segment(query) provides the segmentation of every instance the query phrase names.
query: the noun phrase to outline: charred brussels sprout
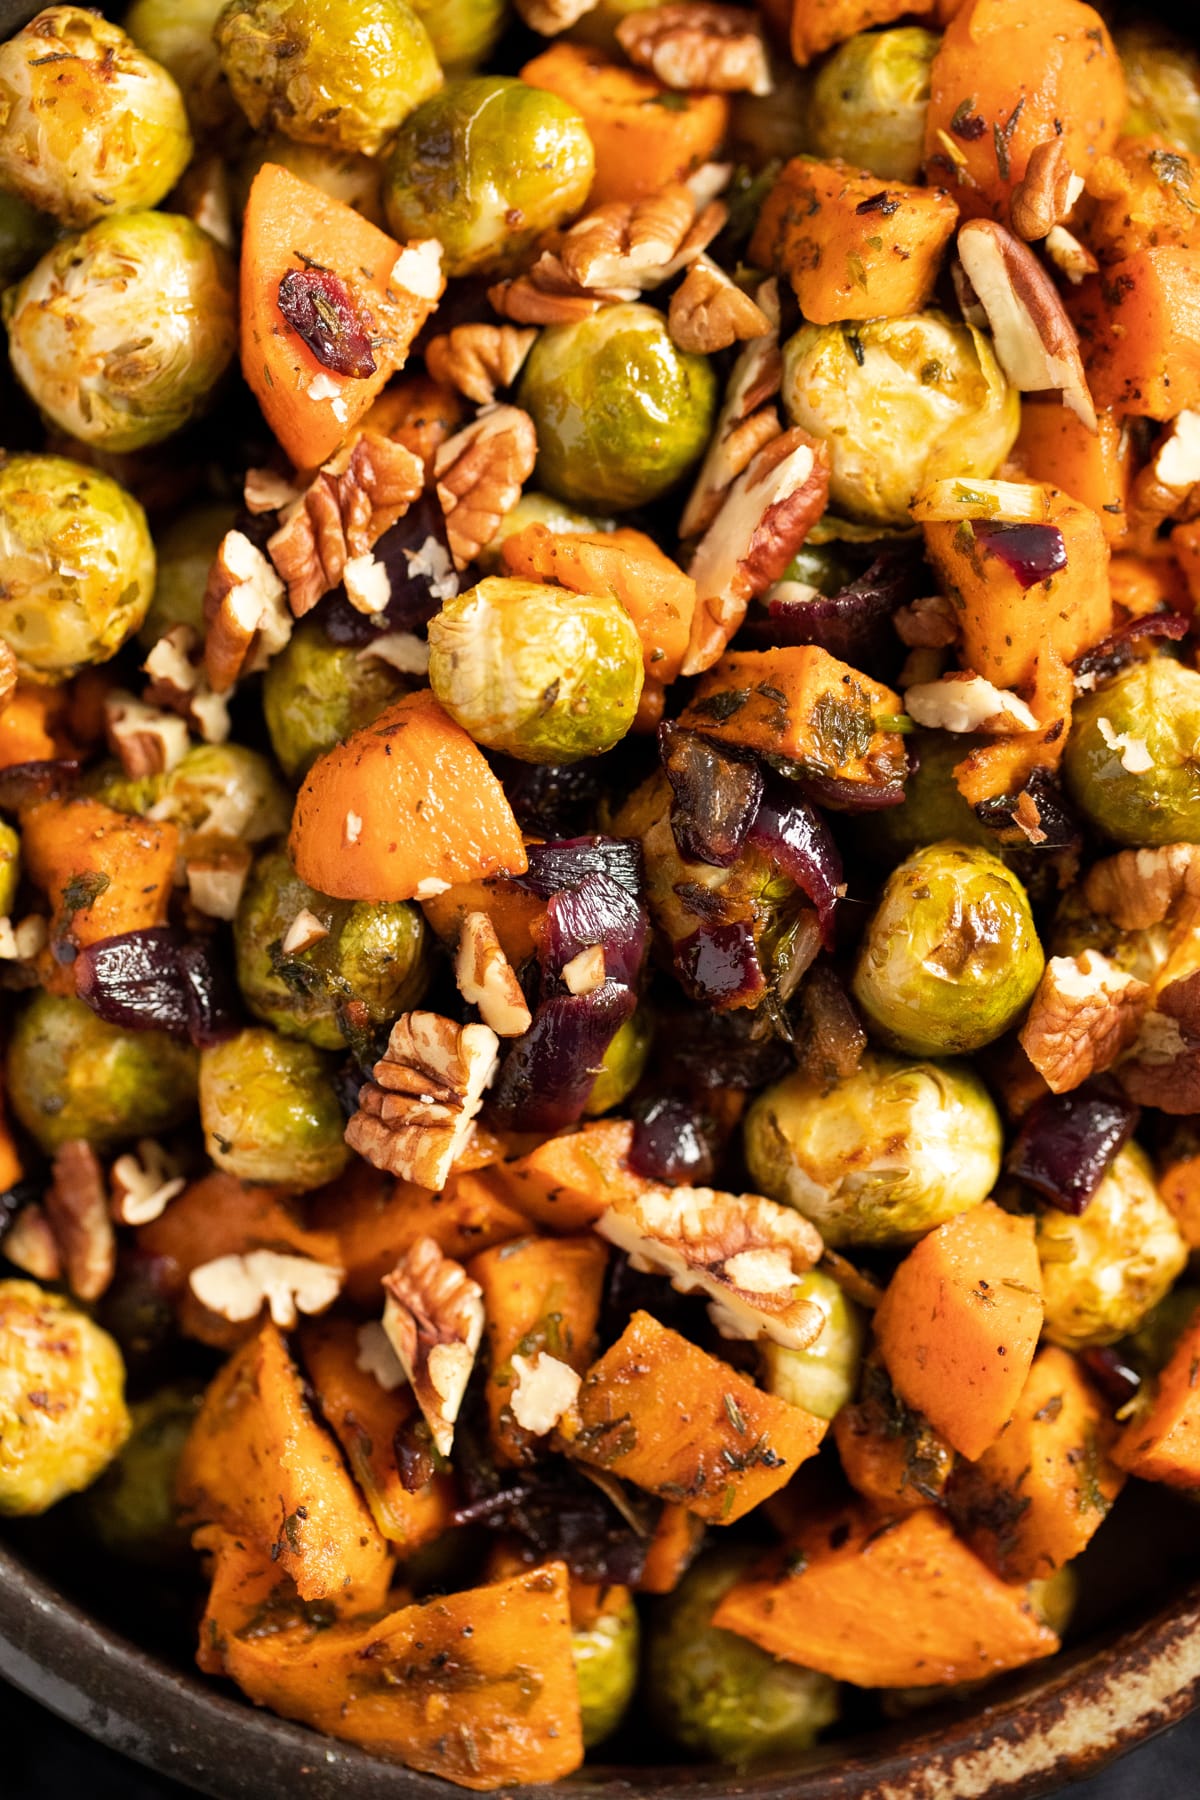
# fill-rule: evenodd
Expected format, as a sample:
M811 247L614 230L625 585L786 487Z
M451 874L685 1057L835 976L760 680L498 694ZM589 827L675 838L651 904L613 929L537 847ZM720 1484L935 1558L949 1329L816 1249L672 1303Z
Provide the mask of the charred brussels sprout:
M570 504L620 511L647 504L665 494L686 472L705 448L713 423L717 381L707 358L680 352L671 341L662 314L643 304L609 305L587 319L543 330L525 363L518 392L519 402L533 417L539 439L538 476L545 489Z
M529 581L492 577L447 602L429 625L430 685L442 706L479 744L525 761L564 764L607 751L627 733L634 719L644 680L640 639L627 610L612 596L592 596Z
M171 75L139 49L123 30L82 6L64 5L46 8L23 30L0 46L0 185L67 225L78 226L125 209L154 206L180 178L193 149L183 99Z
M391 149L385 177L384 203L392 232L400 239L436 237L442 242L448 276L501 271L520 263L540 236L565 222L583 207L594 176L594 152L581 115L558 96L510 78L487 76L453 82L408 118Z
M191 1531L178 1523L174 1497L175 1474L182 1451L203 1397L200 1389L172 1385L131 1406L132 1431L123 1449L80 1503L84 1523L106 1553L157 1569L187 1565Z
M1019 427L1020 394L1007 383L987 338L973 328L932 312L845 325L803 325L784 347L783 398L790 421L827 442L831 459L830 497L832 506L856 519L897 526L910 524L909 504L918 487L935 478L969 474L981 478L992 475L1010 451Z
M655 1610L647 1635L647 1704L654 1723L683 1748L741 1767L770 1756L796 1755L811 1747L818 1734L836 1720L839 1708L836 1684L827 1676L792 1663L778 1661L745 1638L711 1625L713 1611L732 1583L745 1573L756 1553L751 1549L726 1549L703 1557L685 1576L677 1591Z
M134 0L123 20L125 30L137 46L169 72L179 87L193 130L204 137L223 130L236 121L238 111L223 75L212 32L226 0Z
M989 851L949 841L915 851L891 873L866 931L853 977L852 991L875 1034L891 1047L915 1055L960 1054L977 1050L1003 1033L1028 1004L1041 977L1044 959L1024 888L1003 862Z
M182 216L141 210L104 219L54 247L4 300L11 361L19 381L44 413L69 434L103 450L125 452L157 443L182 427L196 414L233 357L238 338L234 267L227 253L204 231Z
M183 1122L196 1106L197 1054L187 1045L157 1031L127 1031L104 1022L81 1001L39 991L18 1016L9 1042L7 1083L13 1114L45 1151L52 1152L70 1139L86 1139L101 1153L137 1136L154 1136Z
M822 1311L825 1320L819 1337L804 1350L796 1350L769 1341L761 1346L766 1390L822 1419L830 1420L856 1393L866 1333L864 1314L832 1277L818 1268L806 1272L797 1283L798 1292Z
M203 601L209 571L225 532L233 526L236 514L232 505L213 503L193 507L173 519L155 538L157 565L153 599L138 634L139 642L149 650L169 628L182 623L192 627L201 638L204 633Z
M370 648L335 645L316 621L305 621L293 634L285 648L271 660L263 680L263 710L274 753L286 775L294 781L305 775L315 760L355 730L372 722L385 708L411 685L390 664L370 653Z
M23 275L48 248L54 237L53 221L16 195L0 190L0 289Z
M572 1639L573 1656L578 1680L584 1745L589 1749L603 1741L617 1728L627 1710L637 1684L639 1647L639 1618L633 1599L626 1590L620 1590L620 1602L598 1613L589 1623L575 1626Z
M1200 53L1191 45L1159 25L1147 22L1130 25L1116 32L1115 41L1124 72L1130 107L1123 126L1124 133L1135 136L1157 135L1193 155L1200 154Z
M343 1139L344 1120L332 1081L332 1061L306 1042L287 1039L265 1028L248 1028L230 1040L202 1053L200 1068L200 1107L207 1151L216 1166L247 1182L277 1183L303 1192L333 1179L347 1163L349 1153Z
M922 161L926 111L930 95L930 69L940 41L937 35L915 25L882 31L863 31L841 44L822 67L813 88L810 121L813 148L821 158L842 159L883 179L911 183L917 180Z
M0 1515L40 1514L64 1496L87 1487L111 1461L127 1438L131 1424L124 1400L124 1366L115 1341L64 1298L23 1280L0 1280Z
M377 153L415 107L439 89L443 78L425 26L403 0L354 0L354 5L338 8L323 0L229 0L214 29L221 65L239 104L256 130L274 130L296 140L370 154Z
M347 1045L346 1008L352 1002L366 1009L365 1029L384 1027L418 1002L426 981L425 926L420 909L409 904L334 901L315 892L297 877L285 852L273 849L258 858L244 888L234 927L238 985L251 1012L281 1033L332 1051ZM290 929L307 913L312 928L301 935L299 948L285 949ZM326 933L305 946L304 935L313 936L319 927Z
M1078 699L1064 759L1064 778L1071 797L1095 829L1120 843L1141 846L1200 841L1200 674L1164 656L1137 662L1102 687Z
M15 904L20 874L20 842L16 829L0 818L0 918L11 916Z
M1001 1168L1002 1124L985 1089L968 1065L954 1062L911 1062L887 1055L865 1055L858 1071L826 1091L797 1072L760 1094L747 1114L744 1150L753 1182L760 1192L794 1206L812 1220L829 1245L900 1247L912 1243L939 1224L989 1196Z
M14 651L23 672L36 680L63 681L90 663L106 661L140 625L150 603L155 577L155 556L144 513L136 501L108 476L56 455L19 454L0 461L0 633Z
M156 816L168 818L179 826L184 844L201 837L254 845L287 830L292 800L266 757L243 745L229 743L218 745L200 745L189 751L175 768L155 784ZM108 803L119 807L120 801L113 797Z
M1118 1155L1084 1212L1076 1217L1047 1206L1037 1218L1037 1245L1042 1274L1046 1338L1068 1349L1110 1344L1138 1328L1149 1312L1166 1295L1186 1265L1188 1251L1175 1220L1158 1193L1150 1163L1140 1147L1130 1143Z

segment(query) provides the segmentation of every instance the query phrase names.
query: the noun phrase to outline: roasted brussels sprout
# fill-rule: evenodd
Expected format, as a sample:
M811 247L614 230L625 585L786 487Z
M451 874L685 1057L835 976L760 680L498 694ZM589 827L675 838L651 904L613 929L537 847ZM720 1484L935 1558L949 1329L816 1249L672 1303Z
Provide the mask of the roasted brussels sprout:
M508 14L507 0L413 0L413 8L428 32L437 59L447 74L454 76L466 74L488 57L504 27Z
M515 505L504 517L495 536L480 552L477 562L485 574L501 573L502 569L500 550L505 540L535 523L543 525L552 532L594 532L614 529L615 521L576 510L547 495L534 491L527 491L522 493Z
M0 189L0 290L24 274L48 248L54 237L54 222L18 196Z
M811 1747L819 1732L834 1722L839 1711L837 1687L831 1678L793 1663L778 1661L747 1639L711 1625L712 1612L729 1587L745 1572L755 1553L751 1548L726 1549L703 1556L684 1577L678 1589L653 1612L647 1635L647 1703L653 1722L681 1747L741 1767L770 1756L795 1755Z
M1147 1312L1136 1328L1121 1344L1122 1354L1145 1379L1159 1374L1168 1361L1182 1332L1190 1323L1200 1304L1200 1286L1190 1281L1181 1281Z
M856 1392L866 1333L864 1314L831 1276L815 1268L801 1277L796 1285L801 1295L821 1309L825 1321L818 1339L804 1350L795 1350L767 1340L761 1347L766 1390L823 1419L831 1420Z
M174 1498L175 1475L181 1453L200 1406L202 1390L174 1384L131 1406L132 1432L122 1450L79 1504L84 1524L106 1553L154 1568L186 1567L190 1546L190 1529L179 1525Z
M209 571L225 532L234 525L235 509L229 504L209 503L193 507L176 516L155 538L157 569L152 602L138 633L138 641L149 650L174 625L185 624L204 636L203 599Z
M1120 28L1114 35L1128 90L1129 108L1123 127L1124 133L1135 136L1157 135L1193 155L1200 155L1200 57L1195 48L1160 25L1147 21Z
M978 1049L1002 1034L1027 1005L1041 978L1044 958L1024 888L999 857L981 848L946 841L914 851L890 875L863 938L852 981L853 994L875 1034L890 1047L915 1055L962 1054Z
M1148 1158L1138 1145L1129 1144L1120 1152L1084 1212L1076 1217L1046 1206L1037 1217L1037 1245L1042 1274L1046 1339L1070 1349L1109 1344L1137 1329L1151 1309L1162 1300L1187 1264L1188 1251L1174 1218L1159 1195Z
M941 38L917 25L878 31L861 31L840 45L821 68L813 88L809 125L814 151L825 159L842 159L883 179L908 183L916 181L922 164L925 117L930 94L930 69Z
M410 904L335 901L317 893L300 880L283 850L269 850L258 858L245 884L234 925L237 980L250 1011L285 1036L304 1039L322 1049L338 1049L347 1045L346 1008L351 1001L367 1010L362 1023L369 1029L387 1025L418 1002L426 982L425 925L419 908ZM284 948L291 926L305 913L327 933L308 946L289 951Z
M200 836L254 845L287 830L292 801L266 757L243 745L231 743L218 745L201 745L188 752L176 767L155 784L156 816L169 818L179 826L184 844ZM119 807L120 801L113 797L108 803Z
M607 751L626 734L634 720L643 685L643 660L640 639L628 611L612 596L592 596L534 582L492 576L448 601L429 625L430 684L439 702L478 743L524 761L564 764Z
M86 1139L101 1153L135 1137L152 1136L181 1124L196 1104L197 1058L191 1047L157 1031L127 1031L104 1022L81 1001L39 990L17 1016L8 1047L7 1090L14 1115L45 1151L51 1152L70 1139Z
M154 206L178 180L191 156L192 145L183 99L171 75L134 45L125 32L93 11L72 5L50 6L0 47L0 185L69 226L80 226L123 209Z
M222 72L213 32L226 0L134 0L123 20L124 29L137 46L169 72L179 87L193 130L202 137L225 131L237 120L238 111Z
M1177 842L1200 842L1200 797L1195 772L1200 760L1200 674L1165 656L1140 660L1077 702L1064 758L1064 779L1071 797L1095 829L1120 843L1138 846L1162 845Z
M0 818L0 918L10 917L15 904L20 874L20 841L16 829Z
M344 10L329 6L328 0L229 0L214 27L220 62L235 97L256 130L275 130L297 140L368 154L376 154L416 106L441 87L442 75L425 26L403 0L357 0Z
M891 863L940 840L951 839L962 844L993 850L997 837L978 817L958 789L952 772L981 739L940 731L917 730L906 740L910 749L910 772L905 783L903 804L881 810L861 822L855 840L871 860Z
M955 1062L914 1062L868 1053L857 1072L825 1091L798 1072L764 1091L752 1105L745 1123L745 1154L754 1185L762 1193L792 1205L813 1221L828 1244L897 1247L912 1243L934 1227L988 1197L1000 1171L1002 1147L1002 1125L986 1090L968 1065Z
M334 198L352 207L381 228L384 224L381 163L379 158L317 144L301 143L277 133L265 138L256 138L236 169L233 182L233 196L239 210L243 210L254 178L265 163L277 164Z
M1171 950L1172 929L1167 921L1141 930L1123 931L1110 920L1088 911L1079 887L1067 891L1060 902L1046 946L1049 956L1079 956L1086 950L1095 950L1110 958L1119 968L1143 981L1152 982L1164 967Z
M569 503L622 511L657 500L687 472L704 448L712 428L717 381L707 358L680 352L671 341L662 315L645 304L614 304L581 321L543 330L525 363L518 392L519 403L532 415L538 433L538 479L551 493Z
M496 273L519 263L542 234L562 224L583 207L594 176L594 152L581 115L558 96L511 78L488 76L455 81L413 113L399 133L389 155L383 196L391 230L399 239L437 237L444 247L446 274Z
M857 519L898 526L910 524L909 502L926 480L957 475L990 476L1003 463L1017 435L1020 413L1019 393L1007 383L986 336L931 310L922 314L843 325L803 325L785 345L783 395L790 422L827 441L831 459L831 506Z
M124 1365L114 1340L67 1300L24 1280L0 1280L0 1515L39 1514L66 1495L87 1487L120 1451L131 1426L124 1399Z
M772 62L772 90L768 95L732 94L728 144L730 153L738 156L746 173L764 172L772 180L782 162L812 149L811 132L812 78L809 70ZM755 212L766 194L757 193Z
M588 1749L600 1743L616 1729L627 1710L637 1684L640 1633L638 1614L631 1596L623 1589L619 1604L608 1607L587 1624L575 1626L572 1639L573 1656L578 1680L584 1745Z
M199 227L180 215L138 210L105 219L56 245L3 300L12 366L23 387L46 415L71 436L108 451L129 451L162 441L194 416L229 363L237 346L237 307L233 264L226 251Z
M233 1038L202 1053L200 1065L200 1110L207 1151L215 1165L244 1181L275 1183L303 1192L320 1186L340 1173L349 1157L343 1138L344 1121L332 1080L332 1061L306 1042L287 1039L266 1028L247 1028Z
M107 475L56 455L16 454L0 462L0 635L13 650L23 673L36 680L60 682L90 663L106 661L140 625L151 600L155 577L155 555L144 514L137 502Z
M263 678L263 710L274 753L285 773L294 781L305 775L315 760L355 730L372 722L379 713L411 685L388 662L371 654L369 645L363 648L335 644L315 620L305 620L282 651L272 659Z

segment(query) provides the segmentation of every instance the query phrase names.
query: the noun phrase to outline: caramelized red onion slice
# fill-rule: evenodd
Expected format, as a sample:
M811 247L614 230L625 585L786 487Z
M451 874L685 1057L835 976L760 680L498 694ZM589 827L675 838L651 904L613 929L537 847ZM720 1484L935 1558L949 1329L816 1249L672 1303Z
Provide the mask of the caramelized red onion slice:
M883 551L862 575L832 596L816 594L812 599L773 598L769 603L767 617L755 617L742 628L741 638L754 647L773 647L815 645L864 672L887 679L900 661L901 647L890 622L898 608L932 589L932 579L918 555L909 550Z
M828 949L833 945L836 909L843 890L842 858L826 823L806 799L778 777L767 783L758 811L747 833L747 842L759 849L771 863L795 882L815 908L823 942Z
M739 856L762 799L764 780L761 767L752 756L738 753L703 735L667 721L659 727L659 747L663 768L674 795L669 820L677 849L683 860L728 868Z
M1070 666L1077 679L1085 679L1091 685L1114 674L1134 660L1137 642L1142 639L1162 639L1178 641L1187 635L1191 621L1184 614L1173 612L1159 612L1129 619L1103 640L1082 653Z
M575 887L561 890L548 900L542 964L543 973L558 980L564 967L581 952L598 944L604 949L606 978L630 987L636 985L646 946L649 916L627 890L606 874L591 872Z
M240 1021L229 977L208 940L190 939L170 926L124 932L80 949L74 964L77 995L106 1022L128 1030L159 1030L204 1048L234 1034Z
M735 921L727 924L705 924L675 946L673 960L676 976L690 999L718 1008L754 1004L766 995L768 985L759 960L751 926L747 921Z
M1064 1213L1077 1216L1085 1211L1116 1156L1133 1131L1140 1112L1110 1081L1096 1080L1062 1095L1046 1095L1036 1101L1024 1118L1006 1161L1007 1171Z
M539 1003L530 1028L507 1050L489 1097L489 1113L496 1122L514 1131L557 1132L579 1121L612 1039L637 1008L633 988L607 981L602 987L581 995L553 994Z
M575 838L554 840L528 846L528 869L514 880L546 901L563 890L580 884L588 874L596 873L609 877L636 899L644 885L641 845L636 839L622 839L597 833Z

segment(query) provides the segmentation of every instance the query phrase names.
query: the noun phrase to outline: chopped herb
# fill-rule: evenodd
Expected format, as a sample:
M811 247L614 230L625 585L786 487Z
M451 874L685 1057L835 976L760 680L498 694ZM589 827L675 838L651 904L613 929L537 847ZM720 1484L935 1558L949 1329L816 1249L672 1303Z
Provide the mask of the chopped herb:
M731 1425L738 1435L745 1435L747 1428L746 1420L732 1394L726 1392L723 1397L724 1408Z

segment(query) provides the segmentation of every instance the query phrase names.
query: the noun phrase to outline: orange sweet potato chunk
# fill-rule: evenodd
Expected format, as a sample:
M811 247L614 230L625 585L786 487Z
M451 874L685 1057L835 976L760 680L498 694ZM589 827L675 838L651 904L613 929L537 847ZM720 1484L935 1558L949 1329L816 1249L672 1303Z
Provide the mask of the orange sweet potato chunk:
M1148 1410L1140 1411L1126 1426L1112 1453L1117 1463L1133 1475L1185 1489L1200 1487L1200 1311L1188 1323L1157 1382Z
M673 1592L699 1551L705 1529L703 1521L679 1503L668 1502L663 1508L648 1547L641 1575L637 1583L637 1592L660 1595Z
M892 1388L886 1373L876 1355L864 1363L860 1397L838 1410L832 1428L844 1474L854 1490L888 1515L941 1504L955 1463L955 1453L923 1416L904 1405Z
M1093 435L1057 395L1051 397L1026 395L1022 397L1020 430L1011 458L1032 481L1054 488L1093 511L1110 546L1120 544L1127 532L1126 510L1133 467L1133 439L1112 410L1098 413L1098 429Z
M577 1130L551 1138L523 1156L503 1164L498 1173L508 1197L523 1216L554 1231L573 1232L588 1228L613 1204L643 1192L649 1184L625 1166L632 1141L633 1127L628 1120L606 1118L585 1124Z
M1122 413L1165 422L1200 404L1200 249L1148 248L1089 277L1068 298L1068 309L1078 332L1090 391L1097 407L1111 407Z
M1013 1416L1026 1381L1042 1324L1043 1309L1033 1219L1013 1217L989 1200L951 1219L921 1240L898 1267L875 1315L875 1338L895 1390L908 1405L918 1409L954 1448L967 1458L978 1458Z

